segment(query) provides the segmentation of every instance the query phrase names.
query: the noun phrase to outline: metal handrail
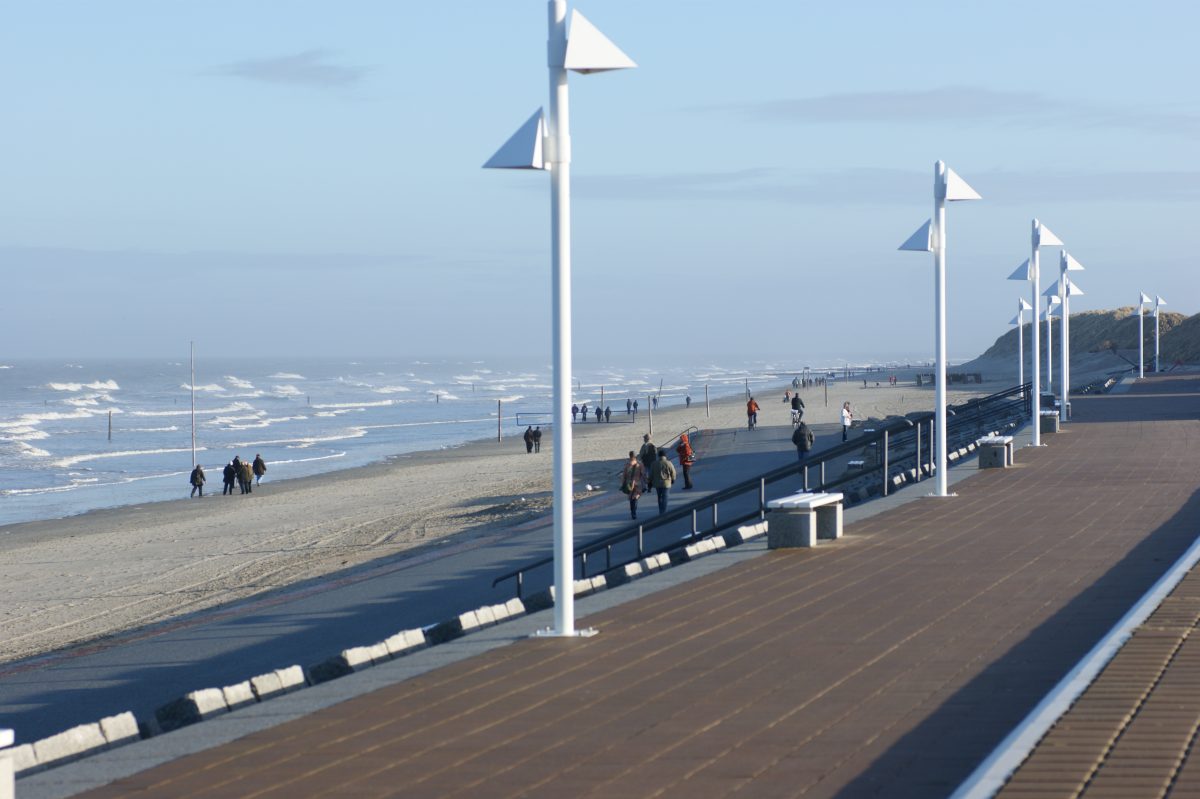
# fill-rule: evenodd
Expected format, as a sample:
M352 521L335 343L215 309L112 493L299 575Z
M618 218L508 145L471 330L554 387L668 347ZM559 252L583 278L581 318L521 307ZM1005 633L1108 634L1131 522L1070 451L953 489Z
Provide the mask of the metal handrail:
M636 556L626 562L677 549L692 542L753 519L765 518L767 485L802 475L804 486L808 489L810 470L817 469L819 478L813 490L828 490L858 481L880 472L880 494L888 495L893 475L908 470L902 464L914 461L916 479L932 474L934 469L932 448L934 417L933 412L920 412L882 424L873 432L810 454L804 462L782 466L640 523L630 525L576 547L573 558L581 563L582 576L588 576L587 563L589 556L605 553L605 570L612 568L613 547L636 539ZM1030 383L948 407L947 445L976 437L983 430L997 426L1001 421L1030 415ZM873 445L880 453L877 463L829 480L825 480L825 464L854 455ZM643 546L646 533L691 517L691 533L650 551ZM720 519L719 506L752 492L758 492L758 508L726 519ZM516 578L518 596L522 596L525 573L551 564L555 559L551 555L494 578L492 586ZM704 511L711 512L711 526L699 530L699 518Z

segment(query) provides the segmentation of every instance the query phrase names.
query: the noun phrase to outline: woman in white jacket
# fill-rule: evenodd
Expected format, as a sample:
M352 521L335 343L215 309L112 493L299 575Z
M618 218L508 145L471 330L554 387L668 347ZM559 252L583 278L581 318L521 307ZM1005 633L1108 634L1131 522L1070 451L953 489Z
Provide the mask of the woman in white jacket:
M841 410L841 416L843 431L843 441L848 440L848 432L851 426L853 418L853 414L851 410L849 401L845 401Z

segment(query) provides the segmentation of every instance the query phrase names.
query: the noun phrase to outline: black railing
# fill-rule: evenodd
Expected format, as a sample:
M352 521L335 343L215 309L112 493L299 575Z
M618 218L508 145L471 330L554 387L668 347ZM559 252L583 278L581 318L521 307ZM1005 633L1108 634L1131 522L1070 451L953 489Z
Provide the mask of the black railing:
M934 413L922 412L868 424L856 438L810 453L803 462L783 466L647 520L629 525L576 547L574 555L577 577L590 576L589 562L602 557L605 571L652 555L678 550L696 541L766 516L768 486L800 478L800 485L790 484L785 493L794 493L797 488L817 491L842 490L849 505L877 495L886 496L899 485L929 477L934 471ZM1015 427L1030 415L1029 383L947 408L947 450L958 451L981 436ZM496 577L493 586L515 578L518 597L523 596L526 574L552 565L552 555ZM841 466L842 473L831 476Z

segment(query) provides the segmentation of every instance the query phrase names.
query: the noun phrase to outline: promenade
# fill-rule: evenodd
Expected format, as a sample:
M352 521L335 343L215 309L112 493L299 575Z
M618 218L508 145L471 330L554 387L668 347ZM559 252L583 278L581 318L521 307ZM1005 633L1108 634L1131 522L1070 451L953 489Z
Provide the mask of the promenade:
M588 599L579 602L580 624L599 628L596 637L568 640L524 638L116 781L83 796L317 797L563 796L932 797L948 795L1194 541L1200 529L1200 378L1166 376L1140 382L1130 392L1074 399L1074 421L1043 448L1019 450L1015 469L980 471L954 485L954 499L921 498L847 525L845 540L810 550L717 554L732 564L649 594L637 583L604 593L636 597L592 614ZM1190 727L1179 722L1177 766L1158 792L1094 795L1162 796L1186 763L1199 715L1189 704ZM1057 773L1052 769L1009 791L1011 796L1044 795ZM1136 680L1172 656L1130 659Z

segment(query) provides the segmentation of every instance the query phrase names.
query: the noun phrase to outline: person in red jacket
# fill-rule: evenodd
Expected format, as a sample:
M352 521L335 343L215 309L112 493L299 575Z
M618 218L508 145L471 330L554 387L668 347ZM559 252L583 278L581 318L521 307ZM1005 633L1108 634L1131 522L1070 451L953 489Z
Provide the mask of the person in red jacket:
M683 490L689 490L693 488L693 483L690 475L691 467L695 460L694 452L689 441L688 435L685 433L680 435L680 440L675 449L681 466L685 484Z
M748 425L751 430L756 426L757 420L757 413L760 407L751 395L747 403L747 407Z

